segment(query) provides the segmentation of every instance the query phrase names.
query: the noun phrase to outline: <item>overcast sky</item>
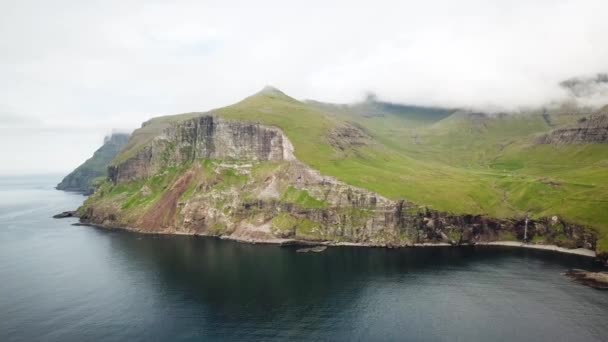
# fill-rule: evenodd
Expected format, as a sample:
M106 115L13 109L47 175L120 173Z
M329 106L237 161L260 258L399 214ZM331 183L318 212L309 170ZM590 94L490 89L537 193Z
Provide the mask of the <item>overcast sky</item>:
M566 93L557 83L570 77L608 71L608 1L512 0L453 1L449 0L402 1L330 1L286 1L169 1L1 0L0 5L0 174L63 172L73 169L93 152L112 129L130 129L138 127L142 121L157 115L204 110L233 103L271 83L293 97L335 102L357 102L368 90L376 93L380 99L411 104L513 109L519 106L537 105L564 97Z

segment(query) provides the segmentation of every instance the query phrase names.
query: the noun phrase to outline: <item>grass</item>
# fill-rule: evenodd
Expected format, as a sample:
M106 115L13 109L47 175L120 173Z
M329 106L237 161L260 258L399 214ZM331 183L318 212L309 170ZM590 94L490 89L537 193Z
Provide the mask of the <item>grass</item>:
M295 233L295 229L298 223L297 219L291 215L287 213L280 213L271 220L271 229L275 235L285 237L291 236Z
M305 218L297 218L287 213L280 213L271 220L271 229L275 235L283 237L294 237L301 239L313 239L311 240L319 239L321 233L317 230L318 224Z
M96 192L85 201L83 208L93 203L98 205L109 204L119 204L125 217L138 218L149 208L160 199L167 189L190 165L182 165L184 166L168 168L161 173L150 178L126 183L113 184L107 180L101 184Z
M469 113L435 110L426 111L417 107L372 105L344 106L300 102L276 90L265 90L233 105L208 112L229 120L240 120L280 127L294 144L296 157L315 169L353 185L371 190L391 199L404 199L439 210L456 213L483 214L501 218L528 215L536 217L557 215L570 222L591 226L599 232L601 238L598 249L608 251L608 145L589 145L551 146L534 144L536 137L553 128L540 113L500 116L473 115ZM118 163L127 159L147 144L165 128L174 123L201 115L201 113L189 113L181 115L155 118L134 133L126 148L113 162ZM372 138L369 144L345 151L331 145L328 135L331 131L344 125L360 127ZM289 187L284 193L282 199L305 207L316 208L324 206L322 202L313 198L304 191ZM561 110L549 113L553 124L571 124L581 116L566 114ZM239 183L238 175L222 174L224 180ZM255 170L261 178L269 169ZM301 234L310 234L304 229Z
M217 177L217 185L214 187L221 190L244 185L248 181L248 176L239 174L233 169L223 169Z
M296 228L296 237L300 239L305 239L318 240L323 238L322 231L318 228L318 224L310 220L303 218L305 219L300 219Z
M296 204L302 208L315 209L319 209L327 207L326 203L313 197L305 190L300 190L293 187L289 186L282 196L280 201L287 203L291 203Z

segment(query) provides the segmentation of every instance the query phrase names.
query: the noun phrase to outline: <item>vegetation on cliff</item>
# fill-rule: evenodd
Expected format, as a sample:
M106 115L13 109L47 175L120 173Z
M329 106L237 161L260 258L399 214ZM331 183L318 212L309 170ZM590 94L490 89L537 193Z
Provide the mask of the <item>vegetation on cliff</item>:
M378 103L372 97L363 103L354 105L334 105L315 102L300 102L275 89L269 88L236 104L204 113L191 113L152 119L135 132L121 154L114 159L113 165L121 165L134 157L153 142L165 129L203 115L211 115L228 120L259 123L280 128L294 145L296 157L307 165L348 184L375 192L391 200L407 199L411 203L437 211L462 215L483 215L500 219L522 219L527 216L535 220L554 217L561 221L592 227L600 236L599 251L608 251L608 145L593 142L582 144L538 144L540 136L590 117L591 113L585 108L558 107L528 112L492 115L459 110L432 109ZM324 208L323 198L288 189L278 200L284 203ZM278 227L291 220L282 215ZM123 186L107 184L108 188Z
M401 246L419 243L440 242L454 244L484 242L499 240L521 240L526 236L534 241L572 248L580 247L595 248L596 236L582 227L555 220L501 220L469 215L456 215L439 212L404 201L392 201L321 175L297 161L270 161L246 162L203 159L184 163L177 167L169 167L154 176L115 183L108 180L80 208L79 215L86 222L144 232L210 235L255 242L281 242L300 240L342 242L384 246Z

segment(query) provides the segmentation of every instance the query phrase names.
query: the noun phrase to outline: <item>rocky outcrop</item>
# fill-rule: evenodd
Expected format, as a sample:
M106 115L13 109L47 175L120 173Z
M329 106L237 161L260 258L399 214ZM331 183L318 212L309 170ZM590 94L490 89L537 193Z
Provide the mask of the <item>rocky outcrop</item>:
M329 143L335 148L344 151L349 149L363 146L367 145L371 143L371 138L366 134L362 128L356 126L352 125L347 125L339 126L334 129L329 133L328 138Z
M271 161L294 160L293 147L289 141L278 128L263 126L256 123L250 123L229 121L209 115L204 115L171 126L165 130L149 144L145 146L132 157L120 163L109 166L109 178L115 183L135 180L152 176L165 167L181 165L186 162L204 159L239 160L260 161Z
M571 144L608 143L608 105L597 113L587 118L583 118L573 127L562 128L554 130L549 133L542 136L538 139L538 143L543 144Z
M77 217L77 212L75 211L65 211L52 216L54 217L52 218L60 219L64 218Z
M159 136L133 156L110 168L110 180L85 202L79 213L83 222L152 233L164 233L210 235L252 242L275 242L306 241L360 244L378 246L404 246L422 243L470 244L501 240L530 241L573 248L580 247L595 249L596 233L583 227L564 222L557 217L534 220L519 219L503 220L471 215L455 215L426 208L404 200L394 201L367 190L348 185L330 177L324 176L294 158L292 144L278 128L251 123L227 121L211 116L202 116L166 128Z
M95 151L92 157L87 160L63 179L56 187L59 190L82 192L88 194L93 192L95 185L94 183L96 179L107 177L107 168L111 161L121 150L127 143L129 138L129 134L123 133L113 133L112 135L105 137L103 145L99 149Z
M566 272L565 275L575 281L581 284L600 290L608 290L608 272L591 272L579 269L571 269Z

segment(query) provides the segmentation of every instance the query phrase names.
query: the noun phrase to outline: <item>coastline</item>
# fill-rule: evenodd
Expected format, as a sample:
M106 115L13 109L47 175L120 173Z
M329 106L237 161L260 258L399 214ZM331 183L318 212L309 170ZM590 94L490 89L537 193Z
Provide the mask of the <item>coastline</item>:
M480 242L469 244L454 245L449 243L440 242L436 243L418 243L407 245L392 245L365 243L325 241L315 241L292 239L258 239L240 236L222 236L199 234L195 234L180 232L147 232L128 227L114 227L98 224L82 222L72 224L76 226L87 226L97 228L112 230L120 230L135 233L157 235L181 235L214 238L242 243L284 246L316 246L339 247L356 247L379 248L419 248L456 247L471 247L478 246L523 248L550 251L593 258L597 258L596 252L585 248L568 249L554 245L538 244L528 244L517 241L502 241Z
M482 242L475 244L481 246L496 246L513 247L543 250L551 251L582 256L596 258L597 256L596 252L588 249L582 248L571 249L560 247L555 245L535 244L527 244L522 242L516 241L495 241L493 242Z

